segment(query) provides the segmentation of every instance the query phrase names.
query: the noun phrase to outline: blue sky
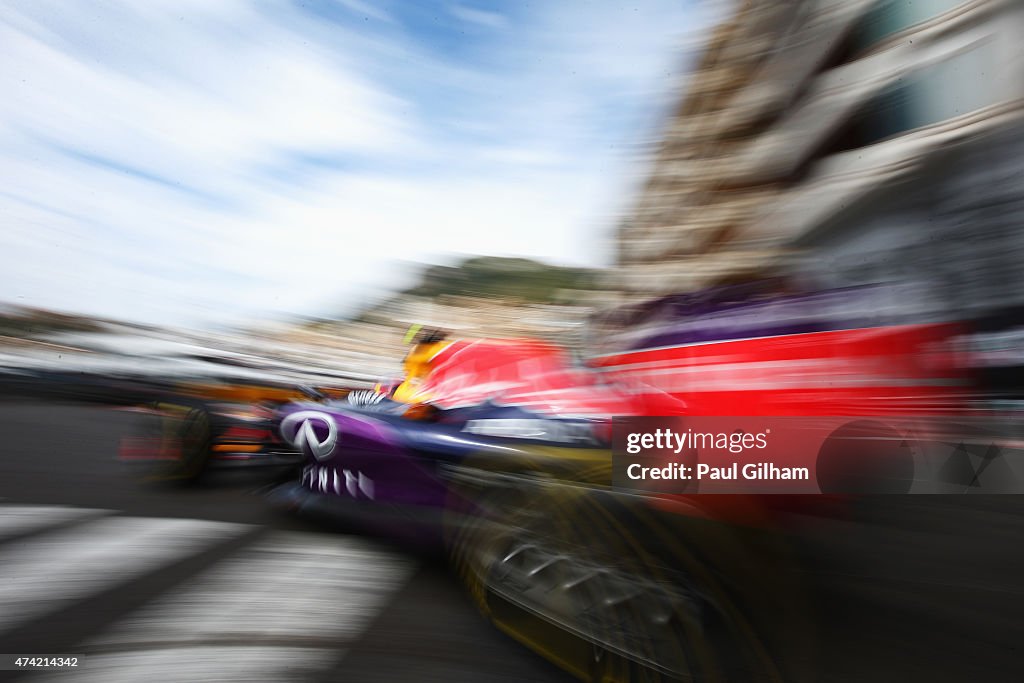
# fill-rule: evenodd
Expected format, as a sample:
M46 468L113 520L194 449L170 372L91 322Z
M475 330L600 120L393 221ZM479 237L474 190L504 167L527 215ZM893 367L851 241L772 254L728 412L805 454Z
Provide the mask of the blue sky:
M693 46L721 10L717 2L646 0L628 3L557 0L529 2L374 2L370 0L55 2L0 2L0 264L0 301L150 322L199 326L292 314L344 313L377 290L403 284L410 271L400 263L449 261L468 254L528 256L555 263L605 265L610 257L609 232L636 184L642 147L655 136L662 112L693 61Z

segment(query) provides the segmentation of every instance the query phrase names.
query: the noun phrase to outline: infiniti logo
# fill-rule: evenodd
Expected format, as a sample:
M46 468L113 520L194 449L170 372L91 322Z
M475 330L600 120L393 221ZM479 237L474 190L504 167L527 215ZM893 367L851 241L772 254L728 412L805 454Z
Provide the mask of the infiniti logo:
M328 414L317 411L300 411L287 416L281 421L280 430L282 438L304 452L306 447L319 460L323 460L330 456L333 452L338 440L338 430L334 418ZM318 436L315 427L326 428L327 434L321 441Z

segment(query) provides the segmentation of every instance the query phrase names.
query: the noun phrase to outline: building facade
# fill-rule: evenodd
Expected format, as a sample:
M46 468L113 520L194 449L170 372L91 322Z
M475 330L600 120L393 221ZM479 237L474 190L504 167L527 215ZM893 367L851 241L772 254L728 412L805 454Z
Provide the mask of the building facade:
M806 270L806 253L834 263L812 274L840 284L866 277L864 260L886 260L885 251L903 249L903 264L925 262L922 245L967 223L992 248L995 232L1004 240L997 252L1021 246L1006 225L1020 219L1021 180L1020 147L1013 153L1024 112L1024 2L1013 0L747 0L711 34L702 58L651 157L645 185L619 228L614 286L631 301L698 289L787 269ZM986 188L987 218L979 224L978 186ZM941 198L930 188L944 188Z

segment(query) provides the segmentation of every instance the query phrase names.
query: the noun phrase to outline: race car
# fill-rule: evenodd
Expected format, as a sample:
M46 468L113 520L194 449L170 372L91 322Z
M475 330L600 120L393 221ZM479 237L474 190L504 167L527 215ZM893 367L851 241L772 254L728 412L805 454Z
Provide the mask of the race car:
M305 455L299 480L276 491L274 499L293 508L331 512L368 526L421 537L452 527L451 514L463 507L452 500L461 482L481 469L506 476L539 476L609 485L611 480L610 441L612 415L681 414L682 401L648 393L635 395L625 388L601 382L597 375L574 365L565 350L536 339L449 341L430 338L417 344L406 359L407 377L390 392L381 389L350 393L345 400L290 402L277 410L278 437Z
M666 501L673 509L656 515L639 494L623 493L612 488L611 416L684 415L686 403L656 391L605 382L600 375L575 364L564 350L539 340L431 340L418 343L407 358L405 379L396 387L351 393L345 400L291 402L280 407L275 418L279 438L301 452L305 460L297 480L274 489L270 498L286 509L334 517L352 526L433 548L443 548L480 609L497 627L577 676L589 680L756 680L761 673L775 678L793 671L774 648L773 635L807 631L798 588L792 586L788 548L766 524L765 510L750 498L707 496L704 504ZM753 615L774 615L770 628L751 619Z
M146 480L198 482L208 471L230 469L257 469L286 478L302 461L301 453L278 437L274 419L276 406L297 398L327 398L326 390L302 387L194 382L165 387L126 409L142 415L139 432L121 438L118 458L144 474ZM345 395L342 391L335 390L335 395Z

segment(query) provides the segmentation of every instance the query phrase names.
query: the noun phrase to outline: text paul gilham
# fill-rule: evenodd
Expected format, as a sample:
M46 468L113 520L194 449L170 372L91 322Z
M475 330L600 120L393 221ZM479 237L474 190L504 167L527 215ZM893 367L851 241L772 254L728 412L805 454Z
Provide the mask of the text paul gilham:
M725 466L717 467L702 463L691 466L678 463L672 463L658 468L644 467L637 463L631 464L627 469L627 476L633 480L687 480L692 479L703 480L737 480L741 478L748 480L807 480L811 477L807 467L780 467L768 462L741 464L737 462Z

